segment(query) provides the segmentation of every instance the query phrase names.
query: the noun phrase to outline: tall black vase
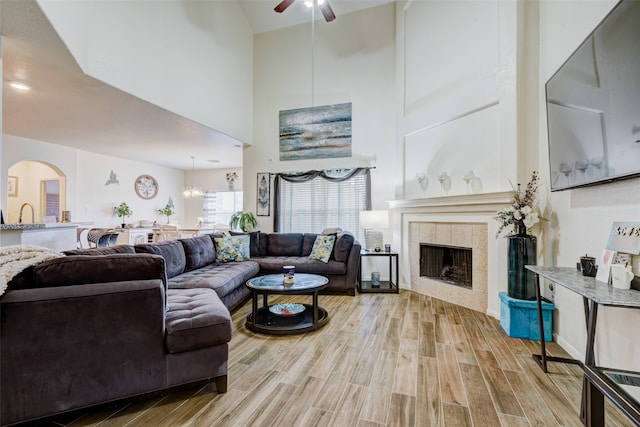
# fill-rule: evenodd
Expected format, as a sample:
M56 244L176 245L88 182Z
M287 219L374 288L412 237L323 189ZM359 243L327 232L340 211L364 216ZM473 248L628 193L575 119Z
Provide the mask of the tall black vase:
M511 298L526 300L535 300L535 287L536 285L534 273L525 269L525 265L536 265L536 237L526 234L517 234L508 237L508 294Z

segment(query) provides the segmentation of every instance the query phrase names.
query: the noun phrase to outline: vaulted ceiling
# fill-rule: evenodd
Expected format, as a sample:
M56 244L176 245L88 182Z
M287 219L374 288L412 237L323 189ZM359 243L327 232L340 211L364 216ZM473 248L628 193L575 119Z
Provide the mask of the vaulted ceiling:
M244 143L208 127L149 103L88 76L83 73L34 0L0 0L0 33L11 37L3 37L2 49L3 71L2 103L3 111L3 133L31 139L69 146L89 151L186 170L195 169L235 168L242 166L242 147ZM278 0L238 0L254 33L269 31L310 21L309 10L298 0L281 15L272 11ZM394 0L331 0L332 7L339 19L340 14L388 3ZM5 83L12 80L19 80L22 75L30 75L35 90L21 92ZM195 157L195 166L190 157Z

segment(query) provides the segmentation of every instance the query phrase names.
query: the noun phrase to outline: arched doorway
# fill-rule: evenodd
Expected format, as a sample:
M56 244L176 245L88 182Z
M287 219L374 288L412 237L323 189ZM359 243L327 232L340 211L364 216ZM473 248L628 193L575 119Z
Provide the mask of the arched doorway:
M25 223L60 222L62 218L62 211L66 210L66 175L56 166L47 162L26 160L12 165L8 170L7 211L4 218L6 223L17 223L21 221Z

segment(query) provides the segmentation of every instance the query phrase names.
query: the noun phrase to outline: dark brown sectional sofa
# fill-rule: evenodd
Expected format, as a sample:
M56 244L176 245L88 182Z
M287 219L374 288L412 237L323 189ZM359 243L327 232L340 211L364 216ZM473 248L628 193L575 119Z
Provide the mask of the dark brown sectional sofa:
M159 243L68 251L65 257L53 259L27 269L12 280L0 301L0 396L0 424L8 425L204 380L214 380L218 391L226 392L228 343L231 339L231 317L229 312L243 303L249 295L245 282L258 274L281 273L283 265L294 264L296 271L323 274L330 278L328 290L355 294L360 245L349 232L338 233L330 260L326 263L308 258L316 235L291 233L251 233L251 259L239 262L217 263L214 239L221 236L215 234Z

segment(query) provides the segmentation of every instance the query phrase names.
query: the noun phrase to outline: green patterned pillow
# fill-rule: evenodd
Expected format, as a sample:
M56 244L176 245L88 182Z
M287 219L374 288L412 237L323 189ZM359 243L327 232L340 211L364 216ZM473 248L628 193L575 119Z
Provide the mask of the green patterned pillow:
M308 258L319 260L325 263L328 262L332 251L335 239L335 235L318 235L315 240L312 250Z
M235 236L218 238L214 238L216 250L216 261L224 263L224 262L243 261L250 258L249 241L249 235L244 236Z

